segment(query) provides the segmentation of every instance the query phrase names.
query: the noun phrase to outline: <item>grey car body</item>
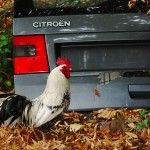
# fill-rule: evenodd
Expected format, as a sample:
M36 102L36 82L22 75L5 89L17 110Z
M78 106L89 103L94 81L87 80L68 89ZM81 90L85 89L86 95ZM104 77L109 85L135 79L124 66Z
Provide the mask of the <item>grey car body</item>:
M89 14L69 15L41 16L19 17L14 17L13 24L13 36L26 35L37 35L41 34L45 36L45 39L47 54L50 70L56 67L56 61L57 57L62 56L68 57L71 60L73 67L70 80L71 94L71 103L69 109L72 110L86 110L110 107L116 108L121 107L130 107L134 108L139 107L150 107L150 79L149 75L150 63L149 59L150 57L150 17L144 14L130 13L117 13L115 14ZM44 90L49 73L37 73L33 74L28 74L14 75L15 93L27 96L31 99L33 99L41 94ZM99 91L100 95L96 95L94 91L95 89Z

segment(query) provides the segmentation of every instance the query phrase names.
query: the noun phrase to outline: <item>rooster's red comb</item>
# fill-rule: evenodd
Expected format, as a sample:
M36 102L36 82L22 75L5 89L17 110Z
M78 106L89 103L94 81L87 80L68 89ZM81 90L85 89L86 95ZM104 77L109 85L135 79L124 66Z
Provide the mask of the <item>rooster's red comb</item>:
M63 57L61 58L58 57L56 63L57 65L61 65L65 64L67 67L72 68L72 65L70 61L69 60L69 59Z

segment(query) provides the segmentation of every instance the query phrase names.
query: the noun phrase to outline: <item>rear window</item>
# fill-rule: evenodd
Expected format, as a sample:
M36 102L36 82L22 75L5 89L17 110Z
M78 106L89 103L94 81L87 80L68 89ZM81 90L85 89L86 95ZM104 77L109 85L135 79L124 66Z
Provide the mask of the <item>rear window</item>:
M42 0L33 0L33 4L35 8L87 8L91 7L96 8L96 6L98 10L98 7L103 7L105 4L105 7L110 5L111 6L116 7L118 5L121 9L122 5L123 7L127 4L127 0L118 0L120 1L114 0L46 0L48 1Z
M64 15L68 15L93 14L103 14L122 13L133 13L137 12L137 9L135 8L131 9L130 10L128 6L129 0L24 0L26 1L20 0L15 0L14 15L14 17L20 17L46 16Z

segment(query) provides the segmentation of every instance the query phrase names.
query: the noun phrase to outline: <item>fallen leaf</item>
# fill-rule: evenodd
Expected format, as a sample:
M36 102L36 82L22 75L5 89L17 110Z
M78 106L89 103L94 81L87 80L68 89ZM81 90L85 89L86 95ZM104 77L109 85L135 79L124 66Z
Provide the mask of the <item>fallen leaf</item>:
M94 87L93 92L96 96L100 96L100 92L96 87L95 89Z
M150 14L150 8L147 13L149 16Z
M70 131L76 132L83 129L85 126L80 124L74 123L76 124L71 124L69 127Z
M130 124L126 125L132 129L135 129L136 127L137 126L133 123L128 123Z
M134 138L137 139L139 137L135 134L130 132L126 132L124 133L130 137L130 138Z
M94 111L93 114L96 114L98 118L101 118L109 120L115 117L117 117L118 113L118 111L110 108L105 108L107 109L103 109L96 111Z

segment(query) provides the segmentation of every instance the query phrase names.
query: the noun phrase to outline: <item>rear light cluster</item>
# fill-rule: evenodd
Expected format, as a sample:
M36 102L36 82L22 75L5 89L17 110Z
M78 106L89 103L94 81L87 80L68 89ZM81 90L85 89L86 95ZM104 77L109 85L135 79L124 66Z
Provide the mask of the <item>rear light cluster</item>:
M45 39L43 35L29 35L27 36L15 36L13 41L14 43L14 73L17 74L25 74L32 73L45 72L49 72L49 68L47 56L45 43Z

